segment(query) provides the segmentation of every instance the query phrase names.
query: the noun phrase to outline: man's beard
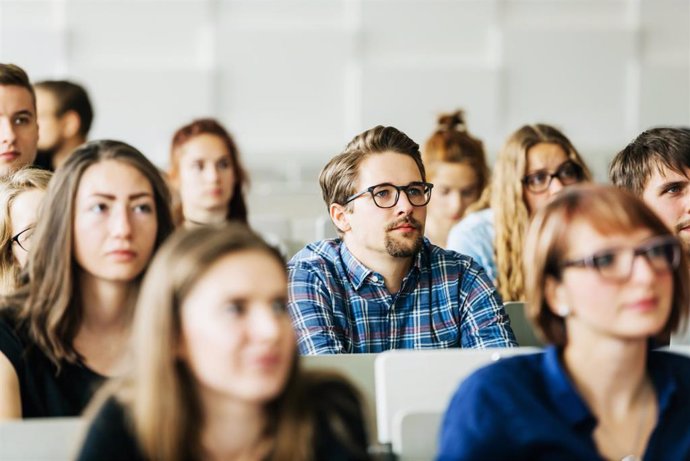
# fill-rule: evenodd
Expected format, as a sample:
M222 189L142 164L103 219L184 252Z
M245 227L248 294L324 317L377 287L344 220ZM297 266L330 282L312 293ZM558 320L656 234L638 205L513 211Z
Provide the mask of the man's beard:
M684 236L681 234L681 230L690 226L690 219L686 219L676 224L675 228L676 234L681 242L684 248L683 248L686 252L686 254L690 254L690 241L686 240L687 236L687 231Z
M407 216L402 219L395 221L386 227L387 232L385 236L384 243L386 250L390 256L404 258L411 257L417 254L423 245L423 241L422 224L410 216ZM405 239L396 239L388 232L403 224L408 224L415 228L417 232L415 240Z

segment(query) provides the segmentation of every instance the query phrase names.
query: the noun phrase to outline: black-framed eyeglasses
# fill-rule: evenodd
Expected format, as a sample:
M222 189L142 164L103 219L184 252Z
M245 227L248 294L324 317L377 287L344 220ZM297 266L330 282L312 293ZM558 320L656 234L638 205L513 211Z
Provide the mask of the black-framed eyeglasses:
M539 170L526 175L522 178L522 182L527 189L534 193L538 193L546 191L554 178L558 178L562 185L566 186L581 182L584 178L583 168L573 161L566 161L558 167L558 168L553 174L546 170Z
M426 182L413 182L405 186L398 186L388 183L384 183L372 186L349 197L345 202L346 204L368 193L371 195L376 206L380 208L391 208L397 204L402 190L405 193L410 204L417 207L427 205L430 199L433 184Z
M562 268L575 267L588 267L597 270L603 278L613 281L622 282L627 280L631 275L634 261L637 256L644 256L651 268L657 273L670 272L678 267L682 250L679 242L674 236L662 236L650 239L638 246L605 249L584 258L566 261L561 266Z
M33 224L18 233L11 238L11 242L14 244L15 242L22 250L29 251L31 243L31 239L33 234L34 228Z

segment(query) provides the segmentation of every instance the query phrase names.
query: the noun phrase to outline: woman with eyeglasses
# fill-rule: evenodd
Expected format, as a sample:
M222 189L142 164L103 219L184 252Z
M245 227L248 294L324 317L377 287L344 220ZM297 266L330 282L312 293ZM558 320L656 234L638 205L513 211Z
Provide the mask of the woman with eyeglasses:
M690 460L690 392L690 358L665 351L652 350L655 339L663 340L687 322L690 299L688 261L677 238L641 200L617 188L590 185L574 187L560 194L536 213L527 236L524 264L529 316L546 341L552 344L545 352L505 359L475 372L460 385L447 410L441 431L439 460L657 460Z
M77 459L81 461L157 460L170 461L180 460L351 461L368 459L365 427L357 394L348 383L333 375L303 370L299 365L295 336L287 309L287 277L285 263L281 255L243 225L234 223L223 227L207 226L177 232L164 246L154 260L144 280L133 327L133 366L121 381L113 383L94 404L95 415Z
M17 287L21 270L26 264L39 208L53 173L35 168L23 168L0 180L0 241L0 295L10 295Z
M524 277L522 269L522 251L524 239L530 218L553 196L566 187L591 179L591 175L583 160L568 138L556 128L544 124L524 125L510 136L501 150L495 164L490 189L489 208L471 213L451 229L448 240L448 248L473 257L496 283L504 301L520 301L524 299Z
M434 191L428 205L425 234L433 244L446 248L449 230L464 216L469 206L478 200L489 180L489 170L487 165L482 141L473 137L467 130L463 111L459 110L453 113L440 115L436 130L427 141L422 156L429 181L434 184Z
M27 282L3 302L0 312L0 418L72 416L79 415L95 391L106 378L120 374L129 337L131 320L141 278L154 252L173 229L167 186L155 166L135 148L118 141L93 141L78 148L54 175L46 192L41 214L34 231L27 267Z
M197 119L177 130L173 137L171 149L169 179L179 201L174 210L176 223L189 227L233 221L247 223L247 208L244 196L248 181L248 176L241 163L238 149L232 137L220 123L213 119Z

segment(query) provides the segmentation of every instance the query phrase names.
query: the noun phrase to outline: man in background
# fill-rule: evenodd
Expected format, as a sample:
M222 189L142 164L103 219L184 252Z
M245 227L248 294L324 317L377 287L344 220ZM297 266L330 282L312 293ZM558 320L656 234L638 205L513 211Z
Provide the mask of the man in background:
M36 155L38 136L38 129L36 113L36 102L33 88L25 71L16 65L0 63L0 176L7 176L22 167L33 163Z
M83 87L73 82L61 80L47 80L36 83L34 87L36 95L39 130L37 166L53 171L65 162L74 149L85 142L92 124L93 116L93 109L88 94Z

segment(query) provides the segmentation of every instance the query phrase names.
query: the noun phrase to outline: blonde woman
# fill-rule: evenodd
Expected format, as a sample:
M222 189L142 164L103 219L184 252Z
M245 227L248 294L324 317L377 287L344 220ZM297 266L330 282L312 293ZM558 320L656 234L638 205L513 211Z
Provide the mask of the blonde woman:
M32 241L32 237L36 223L38 211L52 174L51 172L34 168L24 168L0 180L0 245L0 295L6 295L12 293L17 287L21 269L25 266Z
M568 138L556 128L544 124L524 125L511 135L501 150L495 165L491 185L489 208L470 214L451 230L448 241L448 248L473 257L496 283L502 298L506 301L524 300L524 278L522 268L522 249L530 217L554 195L560 192L564 187L591 180L591 174L581 157Z
M363 417L356 394L350 386L336 377L305 372L299 368L295 336L287 310L287 276L284 261L278 252L242 225L235 223L224 227L206 226L178 232L156 256L145 278L134 322L132 372L100 397L104 404L97 408L78 460L234 460L367 460Z
M429 181L435 185L427 210L425 233L432 243L445 248L449 231L464 215L467 208L478 200L489 179L489 173L482 142L470 135L466 126L463 111L459 110L453 113L439 116L437 129L426 143L422 156Z
M532 460L690 460L690 439L687 434L690 423L690 358L651 349L650 344L664 339L687 323L690 300L687 259L677 238L641 200L614 187L587 185L566 190L537 212L527 234L524 264L529 317L550 346L542 353L502 360L473 374L461 384L447 411L441 434L439 460L484 460L489 459Z
M27 267L27 281L11 297L4 299L0 315L0 418L77 416L81 413L95 391L107 377L118 375L122 370L125 347L129 339L131 318L141 278L153 254L173 228L168 188L155 166L137 149L119 141L93 141L78 148L54 175L45 196L42 211L34 232Z

